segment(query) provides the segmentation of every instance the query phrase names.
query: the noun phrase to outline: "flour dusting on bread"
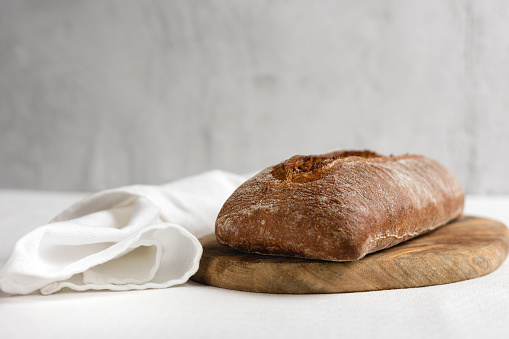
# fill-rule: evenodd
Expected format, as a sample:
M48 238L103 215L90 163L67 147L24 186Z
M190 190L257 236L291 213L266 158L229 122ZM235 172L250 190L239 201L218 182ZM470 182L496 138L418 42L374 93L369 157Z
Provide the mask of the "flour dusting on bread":
M461 215L464 201L464 194L459 182L451 172L437 162L420 155L390 156L386 157L370 151L339 151L321 155L296 156L263 170L240 186L225 203L216 220L216 237L220 243L248 252L337 261L357 260L369 253L387 248L441 226Z

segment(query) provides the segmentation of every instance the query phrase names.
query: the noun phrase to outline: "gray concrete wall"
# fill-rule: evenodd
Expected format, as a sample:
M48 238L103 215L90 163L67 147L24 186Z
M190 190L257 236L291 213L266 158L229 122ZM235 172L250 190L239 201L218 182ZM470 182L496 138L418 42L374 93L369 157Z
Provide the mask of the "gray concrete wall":
M386 154L421 153L440 161L455 172L469 193L509 193L509 156L509 3L505 1L412 1L242 0L220 1L72 0L0 0L0 187L41 189L94 190L134 183L158 184L213 168L242 172L260 169L295 154L321 153L334 149L369 148Z

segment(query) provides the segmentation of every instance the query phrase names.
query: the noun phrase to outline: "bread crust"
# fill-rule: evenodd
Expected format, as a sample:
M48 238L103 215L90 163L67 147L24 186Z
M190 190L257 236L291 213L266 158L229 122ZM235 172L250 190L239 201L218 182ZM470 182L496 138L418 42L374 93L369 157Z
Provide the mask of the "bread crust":
M367 254L393 246L401 242L430 231L460 216L463 210L464 194L461 185L454 175L439 163L421 155L384 156L368 151L338 151L321 155L295 156L279 164L267 168L248 180L237 189L224 204L216 220L215 231L218 242L246 252L336 261L358 260Z

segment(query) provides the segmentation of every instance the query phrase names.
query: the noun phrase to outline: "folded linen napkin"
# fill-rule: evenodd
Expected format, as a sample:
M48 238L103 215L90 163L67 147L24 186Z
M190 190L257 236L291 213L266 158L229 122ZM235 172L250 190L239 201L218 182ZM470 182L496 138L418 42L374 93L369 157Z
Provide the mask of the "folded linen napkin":
M124 290L168 287L183 283L197 271L203 248L196 238L213 232L215 219L223 203L233 191L246 177L220 171L212 171L160 186L136 185L107 190L93 194L65 210L48 224L37 228L23 237L17 242L10 258L0 270L0 289L7 293L26 294L39 290L43 294L51 294L65 287L80 291L94 289Z

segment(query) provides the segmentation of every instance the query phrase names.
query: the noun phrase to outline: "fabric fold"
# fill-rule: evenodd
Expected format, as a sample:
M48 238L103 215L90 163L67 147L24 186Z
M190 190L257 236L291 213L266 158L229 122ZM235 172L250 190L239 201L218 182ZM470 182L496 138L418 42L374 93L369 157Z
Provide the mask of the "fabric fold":
M85 198L56 216L49 224L41 226L27 234L18 241L10 258L0 270L0 289L7 293L26 294L38 290L43 294L51 294L65 287L80 291L95 289L123 290L167 287L183 283L197 271L202 249L197 237L213 232L215 219L223 203L229 196L246 178L222 171L213 171L160 186L134 185L99 192Z

